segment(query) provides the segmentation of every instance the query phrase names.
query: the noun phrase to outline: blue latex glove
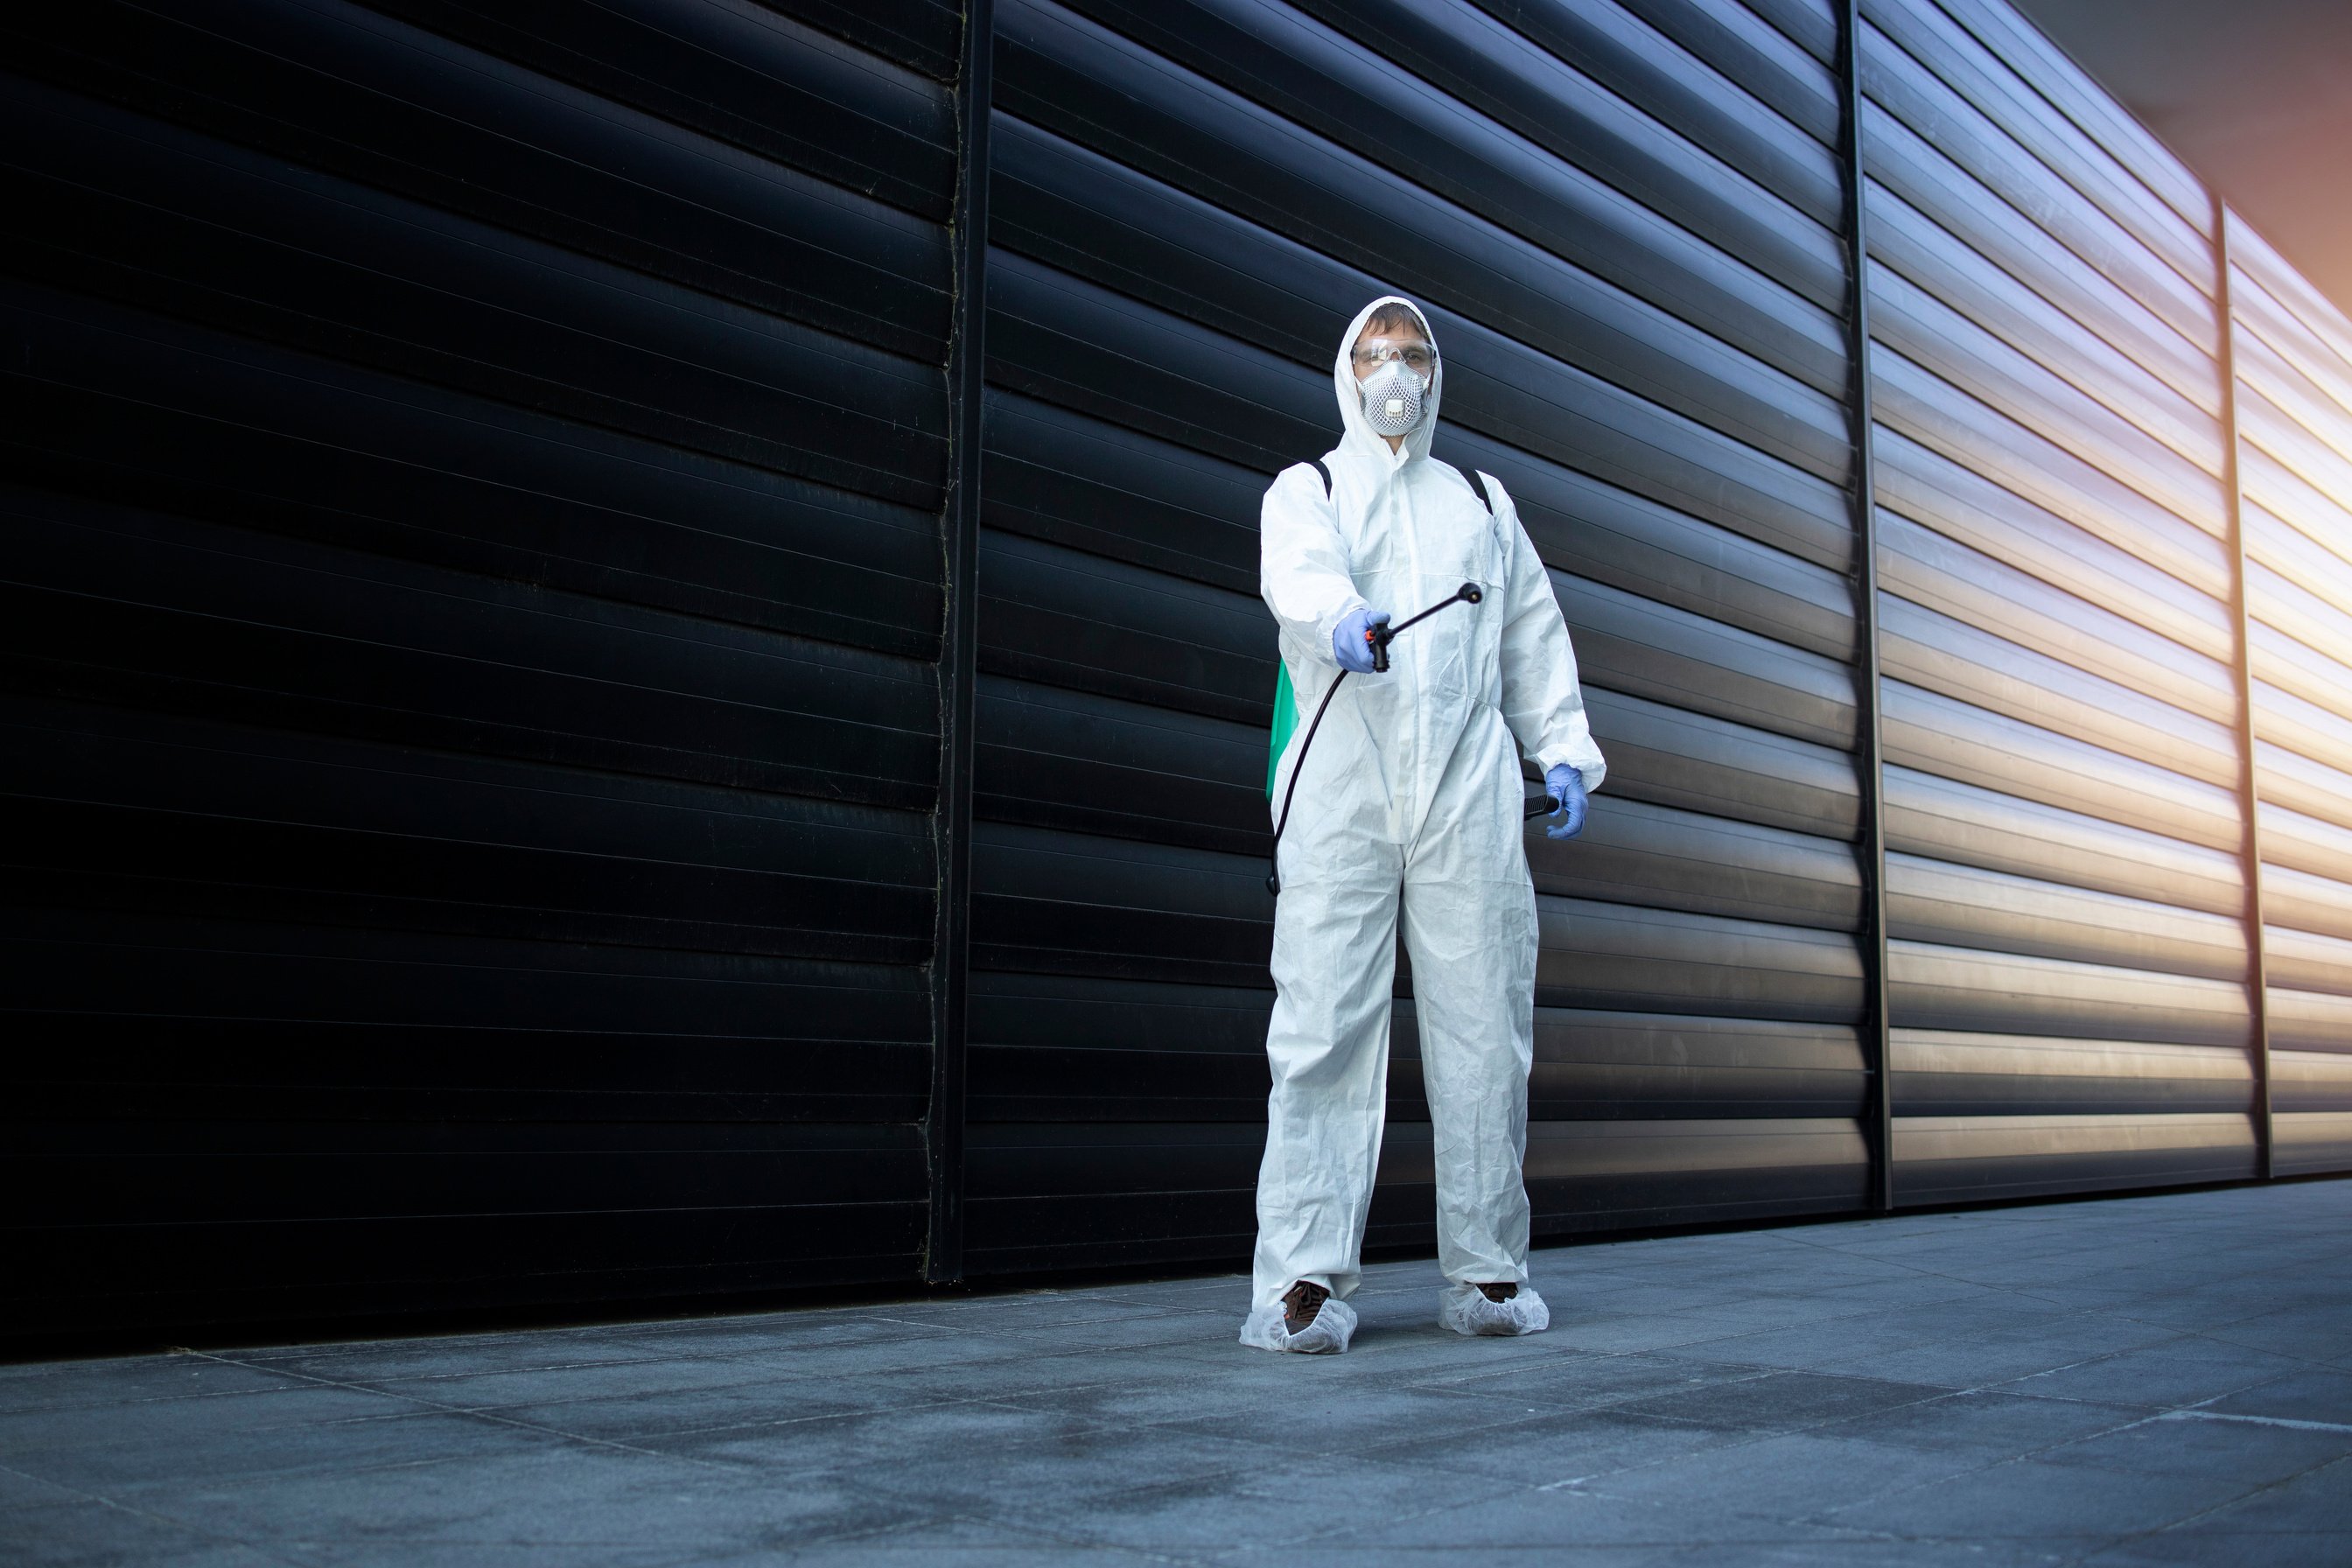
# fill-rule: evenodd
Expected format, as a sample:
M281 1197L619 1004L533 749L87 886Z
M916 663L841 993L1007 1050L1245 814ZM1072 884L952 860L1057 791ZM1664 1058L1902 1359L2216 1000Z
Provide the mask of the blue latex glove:
M1392 619L1389 612L1359 608L1345 617L1334 630L1332 637L1334 654L1342 668L1353 673L1369 674L1374 671L1373 650L1367 639L1368 629L1374 625L1385 626Z
M1546 835L1552 839L1563 840L1575 837L1584 827L1588 806L1588 798L1580 770L1572 764L1560 763L1549 770L1546 778L1547 794L1557 803L1553 811L1547 818Z

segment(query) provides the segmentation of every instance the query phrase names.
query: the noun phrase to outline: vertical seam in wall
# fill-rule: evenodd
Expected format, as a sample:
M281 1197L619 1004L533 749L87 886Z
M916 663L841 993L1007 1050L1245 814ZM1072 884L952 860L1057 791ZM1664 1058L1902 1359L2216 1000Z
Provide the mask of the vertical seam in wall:
M2274 1146L2263 870L2252 668L2251 629L2240 457L2240 436L2232 249L2230 241L2232 216L2218 191L2213 199L2218 287L2216 301L2221 329L2221 376L2223 403L2224 476L2230 543L2240 767L2238 788L2242 826L2241 857L2249 961L2248 985L2253 1036L2250 1056L2254 1079L2253 1106L2259 1178L2274 1176Z
M992 0L968 0L957 92L959 142L956 184L950 228L953 290L947 364L949 467L941 528L944 595L940 670L940 765L933 828L937 884L931 981L932 1068L925 1135L929 1222L920 1269L926 1283L950 1283L962 1278L969 997L973 740L984 365L985 276L992 45Z
M1846 0L1841 9L1839 48L1844 112L1841 153L1845 197L1848 257L1849 413L1854 467L1851 493L1854 553L1849 575L1854 605L1855 772L1860 798L1858 858L1864 883L1863 929L1857 933L1864 969L1864 1053L1869 1085L1864 1116L1871 1161L1869 1205L1881 1212L1895 1206L1890 1003L1887 970L1884 775L1873 401L1869 366L1868 256L1865 222L1860 0Z

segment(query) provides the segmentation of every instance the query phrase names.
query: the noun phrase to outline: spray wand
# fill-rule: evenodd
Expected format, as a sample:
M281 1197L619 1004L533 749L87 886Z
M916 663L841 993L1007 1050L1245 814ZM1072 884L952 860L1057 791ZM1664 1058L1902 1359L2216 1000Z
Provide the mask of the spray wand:
M1350 672L1343 668L1326 692L1301 742L1277 823L1266 883L1269 893L1279 896L1278 848L1306 758L1320 723L1337 692ZM1465 583L1455 593L1394 626L1372 625L1364 633L1372 652L1374 672L1385 673L1390 669L1388 645L1403 631L1455 603L1479 604L1484 594L1476 584ZM1532 805L1524 815L1528 820L1555 809L1548 797Z

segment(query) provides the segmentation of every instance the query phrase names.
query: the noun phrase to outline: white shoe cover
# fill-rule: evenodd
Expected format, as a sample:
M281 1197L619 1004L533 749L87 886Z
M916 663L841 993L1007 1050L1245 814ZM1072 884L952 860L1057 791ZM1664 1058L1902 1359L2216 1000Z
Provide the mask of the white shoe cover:
M1475 1284L1453 1284L1440 1294L1440 1323L1446 1328L1466 1336L1510 1336L1545 1331L1550 1323L1548 1306L1529 1284L1521 1283L1515 1297L1503 1302L1490 1301Z
M1302 1353L1342 1353L1348 1349L1359 1321L1355 1310L1335 1298L1325 1300L1315 1320L1296 1336L1286 1331L1284 1308L1278 1303L1254 1310L1245 1320L1239 1337L1243 1344L1265 1350Z

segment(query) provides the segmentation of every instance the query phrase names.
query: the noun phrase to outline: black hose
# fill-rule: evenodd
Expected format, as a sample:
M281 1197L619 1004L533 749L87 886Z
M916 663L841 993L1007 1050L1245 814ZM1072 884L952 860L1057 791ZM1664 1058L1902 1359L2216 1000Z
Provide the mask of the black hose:
M1270 869L1266 884L1270 895L1279 896L1278 849L1305 761L1318 729L1335 695L1350 672L1343 668L1330 685L1300 743L1291 779L1286 788L1270 854ZM1477 584L1466 582L1454 594L1392 627L1383 626L1372 627L1377 670L1386 670L1386 644L1404 630L1454 603L1478 604L1484 595Z
M1270 872L1265 883L1271 895L1278 896L1280 891L1278 870L1278 848L1306 757L1320 722L1337 691L1350 672L1343 668L1328 689L1302 741L1291 779L1286 788L1270 856Z

